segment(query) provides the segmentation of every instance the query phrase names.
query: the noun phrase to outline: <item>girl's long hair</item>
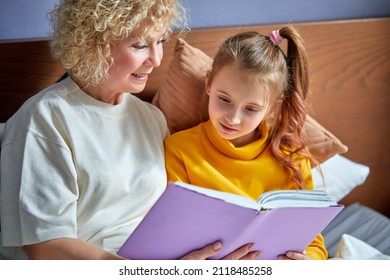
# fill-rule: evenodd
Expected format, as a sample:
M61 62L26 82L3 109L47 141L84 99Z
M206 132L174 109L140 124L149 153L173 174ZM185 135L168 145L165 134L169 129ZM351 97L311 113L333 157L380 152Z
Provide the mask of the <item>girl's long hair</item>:
M287 26L278 31L280 36L287 41L287 49L286 53L267 36L254 32L243 32L228 38L220 47L214 59L208 82L212 83L215 76L222 68L228 65L234 65L241 71L246 81L258 86L260 90L269 93L268 97L270 110L266 118L266 123L269 128L268 144L274 156L291 176L301 189L306 188L299 164L304 157L314 161L308 150L303 129L307 112L305 102L309 88L308 65L307 57L303 39L293 27Z

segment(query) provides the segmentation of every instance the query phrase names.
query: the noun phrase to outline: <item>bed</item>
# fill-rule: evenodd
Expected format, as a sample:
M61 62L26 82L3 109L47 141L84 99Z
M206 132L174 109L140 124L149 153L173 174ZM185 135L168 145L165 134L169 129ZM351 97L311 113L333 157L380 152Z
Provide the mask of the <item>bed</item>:
M316 155L324 180L322 180L319 169L313 166L313 176L316 188L326 188L334 198L346 207L323 232L330 258L353 259L388 259L390 255L390 186L387 177L390 161L389 145L386 140L390 135L390 105L390 48L389 18L338 21L298 23L294 25L305 39L310 62L311 91L308 101L310 109L306 126L311 151ZM202 89L204 76L220 43L229 36L239 31L252 30L267 33L282 25L259 25L255 26L237 26L191 30L181 39L177 39L175 32L164 48L164 58L160 67L154 70L144 91L138 97L159 106L166 116L172 132L194 125L208 116L204 109L205 100ZM28 41L0 41L0 135L6 122L25 100L43 88L57 81L65 71L51 56L46 38Z

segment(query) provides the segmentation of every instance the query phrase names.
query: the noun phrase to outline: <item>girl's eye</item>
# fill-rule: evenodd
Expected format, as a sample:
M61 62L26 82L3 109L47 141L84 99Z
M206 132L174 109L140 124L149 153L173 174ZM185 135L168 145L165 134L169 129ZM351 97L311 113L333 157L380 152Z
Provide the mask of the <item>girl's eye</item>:
M230 103L230 100L227 98L223 96L219 96L219 100L220 100L225 103Z
M259 110L257 108L251 107L247 107L246 110L250 112L257 113Z
M156 43L160 44L164 44L166 41L166 39L161 39Z

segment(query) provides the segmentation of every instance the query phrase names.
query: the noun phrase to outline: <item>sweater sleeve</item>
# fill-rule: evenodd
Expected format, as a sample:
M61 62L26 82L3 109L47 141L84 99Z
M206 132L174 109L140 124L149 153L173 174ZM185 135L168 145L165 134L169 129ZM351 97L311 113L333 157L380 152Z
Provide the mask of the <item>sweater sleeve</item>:
M2 170L8 170L1 173L2 194L1 201L3 209L7 209L6 213L2 213L2 237L4 246L18 246L36 243L51 239L62 237L76 237L77 226L75 213L79 194L77 186L76 175L70 151L65 147L47 140L29 131L25 133L25 137L18 137L15 141L6 143L2 146Z
M189 180L185 164L180 152L176 147L176 146L172 140L171 142L171 137L169 137L164 141L165 157L165 162L167 173L167 178L168 182L180 181L181 182L189 183Z
M320 233L312 242L308 247L306 250L306 252L307 256L314 260L324 260L328 259L328 253L324 243L324 239L322 235Z

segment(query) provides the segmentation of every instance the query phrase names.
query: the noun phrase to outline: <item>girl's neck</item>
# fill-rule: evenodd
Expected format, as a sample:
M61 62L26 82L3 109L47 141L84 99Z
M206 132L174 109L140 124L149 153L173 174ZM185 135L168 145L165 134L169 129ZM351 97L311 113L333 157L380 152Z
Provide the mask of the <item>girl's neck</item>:
M235 147L242 147L258 140L261 138L261 131L258 127L257 129L253 131L253 132L241 137L235 139L229 140Z

